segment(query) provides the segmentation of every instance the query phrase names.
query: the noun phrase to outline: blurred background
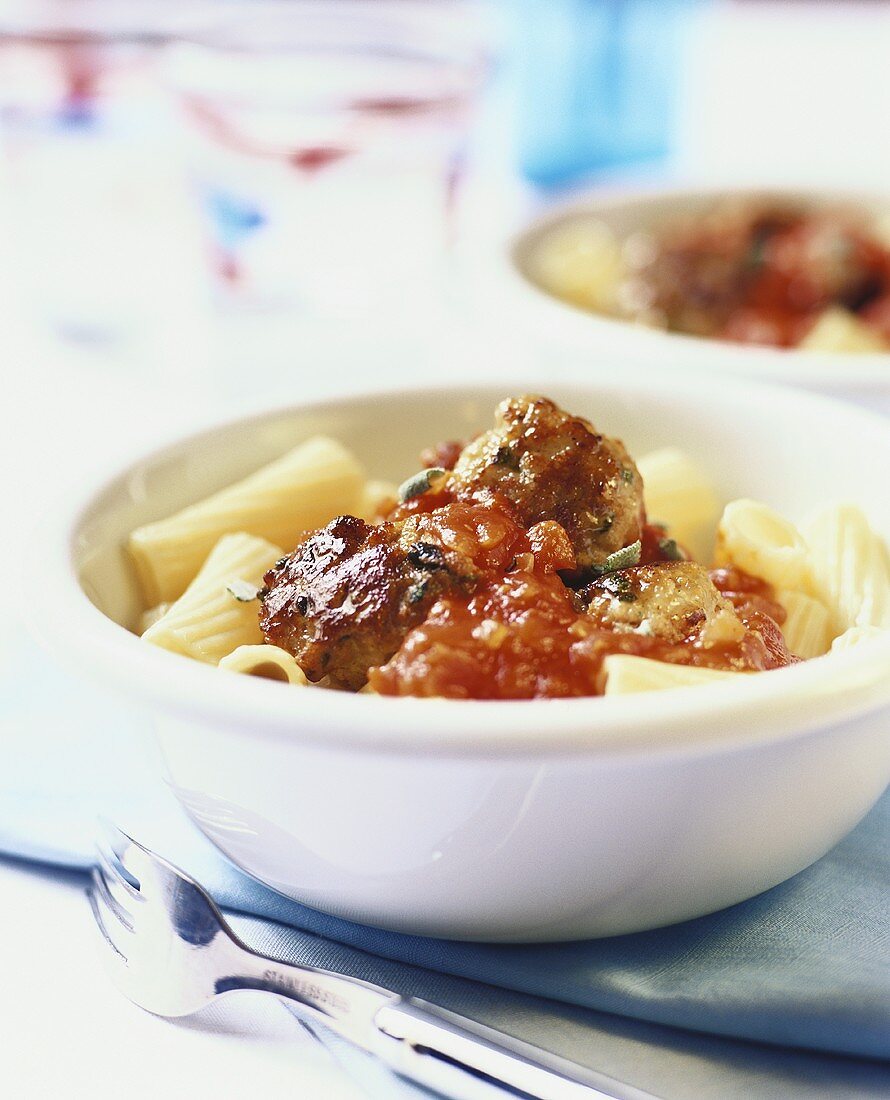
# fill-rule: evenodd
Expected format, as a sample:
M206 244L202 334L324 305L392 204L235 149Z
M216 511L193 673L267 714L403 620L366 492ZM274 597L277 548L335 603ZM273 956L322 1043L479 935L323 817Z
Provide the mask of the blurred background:
M540 211L575 194L680 185L785 184L880 191L890 183L886 131L890 94L890 4L870 0L0 0L0 345L8 424L3 434L3 495L16 532L25 531L63 479L110 467L119 455L174 433L186 422L361 385L487 374L509 378L542 362L487 304L511 235Z
M883 134L890 91L885 72L890 40L890 6L875 0L240 0L1 0L0 5L0 244L8 322L23 331L176 378L223 370L221 350L236 357L261 338L340 317L374 330L424 332L446 312L478 308L479 274L510 233L538 209L575 191L684 182L883 187L890 166Z

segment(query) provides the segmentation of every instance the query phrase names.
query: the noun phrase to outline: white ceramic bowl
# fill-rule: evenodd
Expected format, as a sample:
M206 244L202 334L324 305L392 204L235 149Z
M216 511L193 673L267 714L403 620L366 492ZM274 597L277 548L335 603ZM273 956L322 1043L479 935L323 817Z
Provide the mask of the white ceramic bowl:
M761 347L671 333L593 313L560 300L534 282L530 259L541 240L555 227L594 216L622 238L636 231L654 228L675 217L703 212L728 199L742 197L797 203L809 207L840 204L860 209L866 217L888 216L890 201L885 195L773 190L695 190L649 191L618 195L592 195L548 213L507 243L484 278L480 296L513 330L520 325L532 340L551 349L559 348L598 365L620 361L668 371L693 367L718 376L729 372L769 380L792 382L818 388L878 387L890 393L890 354L845 354Z
M145 644L129 631L140 607L122 545L131 528L174 510L252 470L311 433L329 432L349 443L377 476L397 478L414 468L421 445L482 429L505 388L368 395L279 411L214 428L145 457L49 521L29 603L48 643L154 714L173 789L200 828L242 868L284 893L327 912L393 929L448 937L514 941L606 936L675 922L730 905L778 883L820 857L856 824L883 791L890 775L890 637L815 662L714 686L638 696L510 703L396 699L328 692L229 675ZM886 473L890 465L890 432L884 419L816 396L729 382L707 388L676 377L640 378L633 382L545 388L559 402L625 439L634 453L677 442L712 469L723 496L757 496L792 515L841 497L862 502L885 534L890 534ZM541 388L540 380L511 387L515 393Z

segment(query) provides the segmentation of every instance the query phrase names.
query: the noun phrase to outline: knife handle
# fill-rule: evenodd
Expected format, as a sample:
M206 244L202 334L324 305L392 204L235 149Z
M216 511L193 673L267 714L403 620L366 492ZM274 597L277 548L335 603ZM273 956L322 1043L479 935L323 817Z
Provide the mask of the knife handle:
M374 1021L382 1040L378 1053L397 1073L446 1095L464 1100L490 1094L483 1084L508 1088L515 1094L540 1100L658 1100L651 1095L586 1068L536 1046L442 1008L414 998L401 998L378 1010Z

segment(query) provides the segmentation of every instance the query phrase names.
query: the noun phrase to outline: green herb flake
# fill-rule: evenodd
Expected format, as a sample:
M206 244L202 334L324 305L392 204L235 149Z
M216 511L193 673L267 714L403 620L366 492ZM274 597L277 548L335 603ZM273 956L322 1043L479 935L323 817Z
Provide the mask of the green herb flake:
M601 575L633 566L638 564L641 557L642 547L641 540L637 541L612 553L600 564L593 567L595 574Z
M684 556L676 541L672 538L666 537L658 540L658 548L661 555L664 560L673 561L681 561L685 560Z
M518 471L520 467L519 459L510 447L502 445L497 450L494 456L494 464Z
M407 602L411 605L419 603L426 595L428 584L428 580L423 580L409 587L407 594Z
M613 582L610 586L618 600L622 602L635 602L637 597L629 579L626 575L619 574L614 576Z
M767 240L764 236L759 236L752 241L744 261L746 267L751 270L756 270L762 267L765 261Z
M636 601L637 595L630 578L624 572L615 572L604 576L598 581L597 590L605 592L622 602L631 603Z
M434 483L447 474L446 469L439 467L431 467L421 471L409 478L401 484L398 491L399 502L404 503L428 491Z

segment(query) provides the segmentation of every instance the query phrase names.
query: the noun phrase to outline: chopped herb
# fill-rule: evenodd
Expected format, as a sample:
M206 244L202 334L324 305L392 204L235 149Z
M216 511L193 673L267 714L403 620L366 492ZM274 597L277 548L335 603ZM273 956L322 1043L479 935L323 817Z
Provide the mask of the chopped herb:
M634 602L637 597L635 592L632 587L630 579L624 573L617 573L608 576L604 582L604 586L621 602Z
M404 503L411 499L424 493L430 489L432 485L448 472L442 467L432 467L423 470L407 479L398 489L398 495L400 502Z
M239 602L251 602L257 599L260 591L258 587L243 580L235 580L226 586L226 590Z
M425 597L429 583L426 578L410 587L407 592L407 602L412 605L420 602Z
M677 543L673 538L664 537L658 540L658 548L661 555L664 560L675 561L680 561L685 560L684 556Z
M507 446L500 446L494 456L494 463L514 470L520 470L520 461L511 448Z
M302 594L295 597L295 604L298 614L305 616L309 609L309 598L305 595Z
M621 477L624 482L631 483L635 480L635 474L633 470L627 467L622 467L621 472Z
M597 575L601 575L632 566L638 564L640 560L642 549L641 540L637 541L609 555L601 564L593 566L593 572Z
M766 253L767 238L763 235L758 235L752 242L744 261L746 266L750 269L755 270L759 268L764 264Z

